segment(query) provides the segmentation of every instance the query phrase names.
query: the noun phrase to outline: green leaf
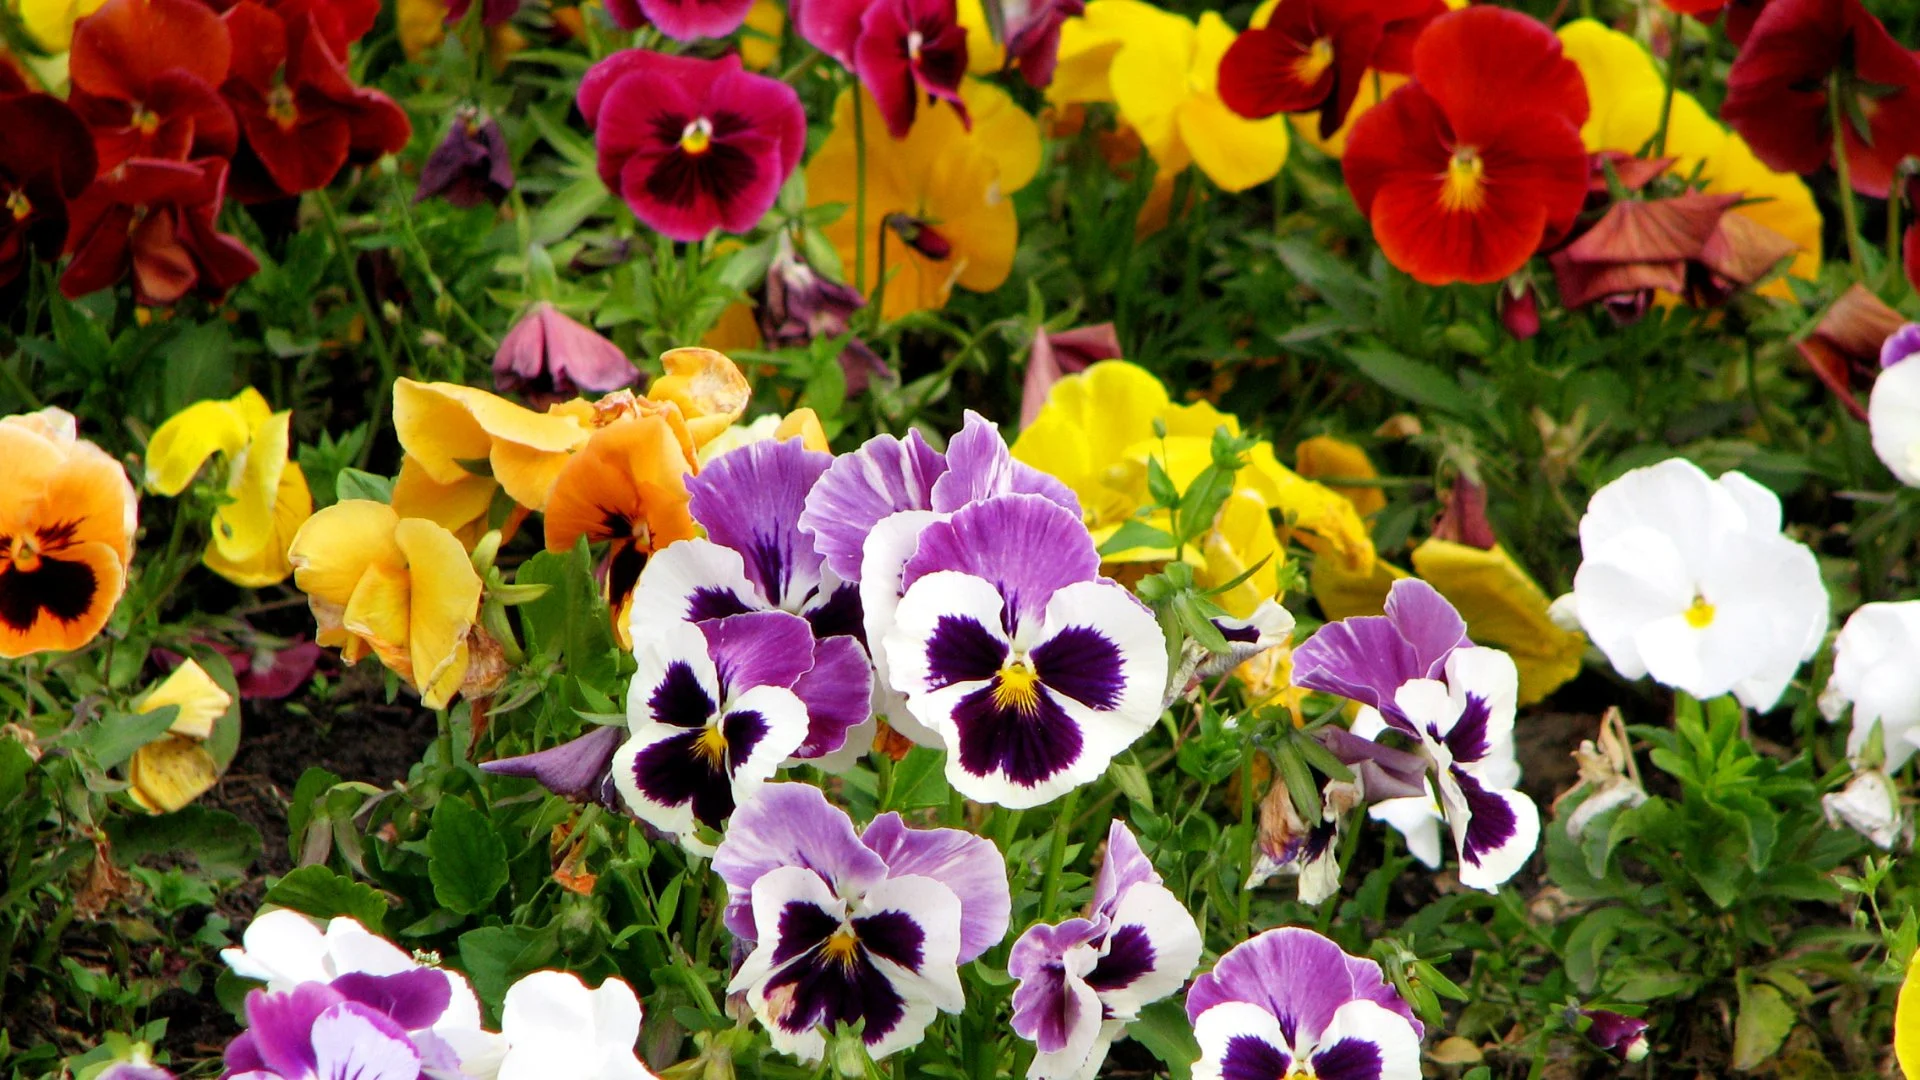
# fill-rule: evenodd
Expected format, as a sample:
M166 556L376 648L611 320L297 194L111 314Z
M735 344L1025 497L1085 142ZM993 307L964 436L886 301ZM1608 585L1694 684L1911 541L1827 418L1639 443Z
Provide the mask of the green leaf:
M944 773L945 753L915 745L895 767L893 775L893 788L889 806L880 809L895 810L909 810L947 806L951 792Z
M450 909L470 915L487 909L508 879L507 848L495 831L486 814L459 798L443 798L433 810L428 840L429 874L437 902Z
M230 812L191 804L173 813L151 816L109 818L106 824L115 860L127 866L144 857L179 852L191 855L204 873L216 878L231 879L243 877L261 851L261 840L255 829Z
M1348 351L1345 355L1363 375L1383 388L1411 401L1460 416L1471 416L1478 412L1474 402L1453 377L1435 367L1382 348L1361 348Z
M557 950L555 935L549 930L515 926L477 928L462 934L458 940L461 968L471 980L480 997L496 1007L511 984L521 976L545 966L555 957Z
M1135 548L1146 548L1158 550L1174 548L1174 537L1169 533L1139 520L1129 520L1121 525L1100 548L1101 556L1109 556Z
M393 480L350 467L341 469L336 478L335 489L338 500L369 500L384 503L391 502Z
M1747 971L1740 972L1739 1010L1735 1025L1735 1036L1732 1064L1734 1069L1741 1071L1753 1070L1772 1057L1783 1043L1797 1020L1798 1013L1777 988L1769 984L1751 981Z
M556 659L584 685L606 692L615 681L614 644L609 616L594 578L591 554L584 539L570 552L541 552L526 561L516 572L514 582L519 585L547 584L547 593L518 607L530 654L544 653Z
M1128 1025L1127 1032L1167 1067L1170 1080L1190 1080L1191 1066L1200 1057L1200 1049L1184 1009L1176 999L1165 999L1141 1010L1138 1019Z
M355 918L375 934L381 933L389 903L380 892L368 884L352 880L323 865L298 868L284 876L267 891L264 899L268 903L293 909L313 917L323 919L344 915Z
M83 727L73 738L73 748L88 753L101 768L112 768L126 762L135 751L159 738L168 731L178 714L178 706L167 705L146 713L106 710L100 717Z

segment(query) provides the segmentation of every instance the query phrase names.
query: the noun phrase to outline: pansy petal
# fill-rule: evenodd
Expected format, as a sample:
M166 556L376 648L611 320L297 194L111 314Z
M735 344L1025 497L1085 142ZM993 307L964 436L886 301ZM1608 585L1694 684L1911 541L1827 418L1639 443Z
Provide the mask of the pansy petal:
M791 687L808 709L809 735L796 752L796 758L814 760L837 751L848 741L850 731L870 720L873 685L873 670L865 651L853 637L837 635L814 642L812 667Z
M770 606L762 592L747 577L745 563L738 552L705 539L695 538L668 545L648 559L640 575L632 610L650 620L664 618L696 622L763 610Z
M838 892L854 896L884 878L889 870L884 859L862 843L846 813L828 803L820 788L800 783L767 784L738 807L726 838L714 854L713 869L728 885L729 899L725 925L745 941L755 941L762 935L756 930L750 898L754 885L762 876L780 867L803 866L827 879Z
M147 472L146 487L164 496L177 496L213 454L220 453L232 458L246 445L250 436L250 426L241 410L233 402L222 400L204 400L193 404L171 417L155 430L146 450Z
M874 819L861 836L861 842L885 860L890 876L917 875L937 880L953 892L961 904L961 924L958 963L968 963L1004 939L1012 910L1005 863L993 842L957 829L909 829L898 813L886 813Z
M1417 1032L1422 1030L1412 1011L1385 979L1378 963L1348 955L1329 939L1304 928L1284 927L1266 932L1228 951L1210 972L1197 978L1188 992L1185 1009L1197 1025L1206 1012L1228 1002L1246 1002L1271 1016L1291 1016L1300 1030L1325 1031L1339 1008L1354 999L1372 1000L1413 1023Z
M712 658L723 693L733 696L758 686L791 687L812 668L814 647L812 630L805 620L782 611L763 611L705 621L699 625L707 640L707 654Z
M1044 497L1078 516L1081 510L1078 498L1059 480L1013 458L996 425L971 410L966 410L963 429L950 440L946 454L948 470L933 483L932 509L943 512L954 512L971 503L1002 494L1036 494Z
M1408 1021L1371 1000L1349 1002L1336 1012L1330 1024L1320 1032L1309 1060L1318 1080L1417 1080L1422 1074L1420 1060L1420 1036Z
M809 451L797 440L767 440L746 446L713 460L688 482L691 514L707 531L708 539L742 554L747 573L771 605L793 611L804 594L795 596L796 586L817 584L823 560L799 525L809 491L833 462L831 455Z
M1178 991L1198 963L1202 947L1201 933L1192 915L1171 891L1158 884L1135 884L1124 893L1112 916L1105 953L1087 978L1111 1016L1122 1019L1137 1017L1139 1010Z
M1016 634L1040 619L1051 595L1065 586L1098 578L1100 557L1079 515L1040 495L1009 494L970 504L953 513L949 521L930 524L921 534L914 554L905 566L902 582L908 590L924 575L943 571L964 573L989 582L1005 601L1007 630Z
M1194 1018L1194 1034L1202 1053L1193 1067L1193 1076L1205 1080L1263 1080L1293 1076L1293 1048L1277 1016L1252 1004L1238 1001L1230 1001L1212 1006Z
M478 618L482 584L459 541L441 526L420 519L403 519L395 526L394 541L407 560L411 584L408 643L413 666L413 677L425 706L443 709L465 678L468 659L468 633Z
M855 452L837 458L811 489L799 519L800 528L813 536L815 545L828 567L844 581L860 582L866 537L882 520L900 511L931 509L933 486L948 467L945 458L927 444L917 431L910 431L904 440L888 435L875 436Z

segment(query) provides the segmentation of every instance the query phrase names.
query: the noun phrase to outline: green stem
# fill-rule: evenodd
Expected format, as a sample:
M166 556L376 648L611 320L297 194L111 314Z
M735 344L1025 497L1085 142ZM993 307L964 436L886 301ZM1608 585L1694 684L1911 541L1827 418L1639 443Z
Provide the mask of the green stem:
M1863 281L1865 276L1863 256L1860 247L1857 209L1852 186L1844 136L1844 122L1840 101L1842 87L1840 72L1836 71L1830 78L1828 88L1828 111L1834 147L1833 154L1850 262L1855 272L1856 281Z
M1674 10L1670 25L1664 96L1658 126L1655 133L1653 154L1655 158L1664 156L1674 100L1676 95L1682 47L1681 42L1685 17L1680 11Z
M855 292L866 297L867 153L864 126L864 92L856 81L848 91L854 96L853 126L856 160L855 210L856 241L855 248Z
M368 461L378 434L384 412L382 407L397 376L397 368L387 344L379 316L358 276L354 261L343 234L337 213L326 193L322 191L315 194L330 241L344 268L350 292L361 310L368 340L373 348L380 367L380 379L369 399L368 436L359 454L359 465L364 466Z
M1059 890L1059 884L1080 790L1076 788L1063 798L1054 823L1043 884L1039 913L1041 918L1051 918Z
M1249 739L1243 743L1240 783L1240 808L1241 824L1248 829L1247 872L1239 891L1237 916L1241 930L1240 937L1244 939L1251 936L1251 907L1252 889L1244 884L1249 880L1258 857L1259 843L1258 831L1254 828L1253 763L1258 750Z
M415 232L407 199L400 185L397 171L391 179L403 235L409 252L417 260L437 300L444 300L452 314L468 329L489 352L497 350L498 342L457 299L432 267L431 259ZM524 223L524 203L520 220Z

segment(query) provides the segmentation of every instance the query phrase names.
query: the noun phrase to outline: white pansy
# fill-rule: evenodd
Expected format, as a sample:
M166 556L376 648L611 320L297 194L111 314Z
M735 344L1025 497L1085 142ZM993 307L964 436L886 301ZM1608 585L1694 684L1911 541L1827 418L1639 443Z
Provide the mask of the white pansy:
M1836 722L1851 704L1852 726L1848 744L1849 754L1856 757L1863 751L1876 721L1881 727L1886 771L1898 770L1920 747L1920 601L1866 603L1854 612L1835 639L1832 675L1819 701L1826 718Z
M1920 365L1909 358L1882 370L1875 380L1870 394L1868 411L1873 449L1883 463L1904 485L1920 487Z
M592 991L575 975L557 971L538 971L522 977L508 989L502 1005L501 1024L507 1050L498 1067L498 1080L546 1080L551 1077L565 1077L569 1080L657 1080L633 1052L642 1024L642 1007L628 984L618 977L610 977Z
M1803 662L1814 654L1829 622L1827 593L1811 550L1781 534L1781 506L1775 494L1739 472L1728 472L1715 481L1690 462L1677 458L1631 471L1596 492L1579 527L1584 558L1574 581L1573 604L1582 628L1624 677L1647 676L1703 700L1731 692L1748 708L1771 709Z

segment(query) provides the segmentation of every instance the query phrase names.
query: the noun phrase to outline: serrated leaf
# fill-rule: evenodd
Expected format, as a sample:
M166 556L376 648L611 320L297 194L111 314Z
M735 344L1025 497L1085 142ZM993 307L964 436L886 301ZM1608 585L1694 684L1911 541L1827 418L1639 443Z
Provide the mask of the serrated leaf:
M353 917L374 933L381 933L388 906L385 897L370 885L350 879L322 864L297 869L282 877L265 895L265 902L299 911L314 918L325 919L341 915Z

